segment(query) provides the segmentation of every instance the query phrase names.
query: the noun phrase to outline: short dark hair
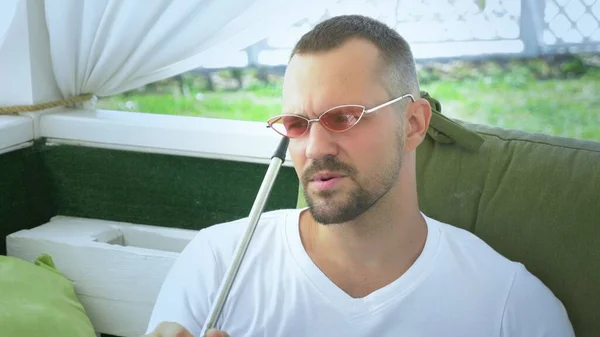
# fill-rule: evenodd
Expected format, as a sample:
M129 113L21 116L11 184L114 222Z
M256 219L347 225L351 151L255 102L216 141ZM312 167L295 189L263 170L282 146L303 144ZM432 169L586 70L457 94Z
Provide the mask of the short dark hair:
M314 52L327 51L337 48L351 38L363 38L374 44L379 50L384 66L382 76L386 77L384 85L389 95L396 97L408 93L414 94L415 98L419 96L419 86L413 54L407 41L397 32L380 21L361 15L342 15L325 20L318 24L311 30L301 37L295 46L291 54L290 59L297 54L304 54Z

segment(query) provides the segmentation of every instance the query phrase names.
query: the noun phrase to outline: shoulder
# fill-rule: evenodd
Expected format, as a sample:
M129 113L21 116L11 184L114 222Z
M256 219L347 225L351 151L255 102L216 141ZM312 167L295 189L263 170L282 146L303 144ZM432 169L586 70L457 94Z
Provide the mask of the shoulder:
M194 335L200 334L201 327L217 294L222 278L239 242L245 231L249 222L248 217L236 220L217 224L200 230L179 255L165 278L158 295L155 304L148 326L148 332L152 331L159 323L165 321L176 322L182 325ZM289 215L296 214L297 210L279 210L263 213L258 223L252 239L252 244L264 242L279 228Z
M504 281L509 282L513 277L519 265L515 262L510 260L498 252L478 236L464 229L441 222L432 218L425 217L430 229L439 231L440 239L440 247L445 252L444 257L455 259L455 262L461 265L471 265L474 269L473 271L483 275L487 273L495 277L502 277Z
M199 235L204 236L207 238L216 239L226 236L235 237L241 236L249 223L249 216L235 220L216 224L205 228L199 231ZM283 209L279 210L268 211L261 214L257 227L263 229L272 227L286 220L288 216L299 212L299 209Z
M236 220L217 224L200 230L196 236L189 244L184 251L180 259L185 259L185 256L195 256L194 263L202 265L204 270L212 265L214 272L224 272L223 265L228 265L231 260L238 245L248 228L250 219L247 217ZM266 246L273 250L277 245L272 244L282 242L277 239L283 237L282 232L288 219L293 220L293 218L299 214L300 210L296 209L284 209L264 212L261 216L253 234L251 243L253 251L259 251ZM198 256L204 256L202 260L198 261Z
M216 224L201 230L199 232L194 240L208 242L214 249L226 249L232 245L236 245L244 234L249 224L250 219L246 217L237 220ZM270 235L275 231L281 228L289 216L294 216L298 214L300 210L294 209L284 209L265 212L261 215L252 238L259 240Z
M526 269L523 265L519 264L519 268L515 274L510 291L507 298L502 321L502 331L501 336L509 337L512 336L537 336L560 337L575 336L574 331L565 308L559 299L554 295L550 289L546 286L535 276Z
M468 231L430 218L426 218L429 225L433 230L440 230L440 244L443 248L444 258L454 273L466 276L466 281L471 285L470 290L473 294L479 288L475 285L481 285L482 293L488 293L493 292L496 303L501 306L502 311L501 328L501 336L505 337L516 336L544 336L553 337L574 336L574 332L563 304L541 280L527 270L523 264L505 257L495 250L479 237Z

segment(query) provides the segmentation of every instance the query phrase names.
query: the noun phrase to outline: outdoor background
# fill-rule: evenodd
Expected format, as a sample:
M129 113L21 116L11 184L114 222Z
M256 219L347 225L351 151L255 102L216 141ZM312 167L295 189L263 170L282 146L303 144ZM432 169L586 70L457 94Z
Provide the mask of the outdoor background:
M417 63L422 89L441 101L444 114L452 118L500 127L581 139L600 141L600 0L411 0L371 1L339 0L324 8L315 8L312 15L283 29L246 49L230 55L220 55L193 71L116 96L100 98L98 108L105 109L244 120L263 122L281 111L281 83L289 53L299 37L319 22L334 15L360 13L380 19L398 31L411 44Z

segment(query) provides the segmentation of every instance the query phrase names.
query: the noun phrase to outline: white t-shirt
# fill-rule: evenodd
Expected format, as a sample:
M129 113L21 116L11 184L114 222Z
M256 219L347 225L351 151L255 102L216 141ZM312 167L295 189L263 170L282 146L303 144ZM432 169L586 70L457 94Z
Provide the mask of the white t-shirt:
M497 336L550 337L575 336L564 306L550 290L520 264L506 259L470 232L425 217L429 229L423 252L408 271L395 281L363 298L352 298L330 281L312 261L304 249L299 234L299 209L266 212L262 216L217 325L234 337L348 336L473 337ZM179 322L195 336L199 336L237 244L247 226L247 218L202 229L179 256L163 284L148 326L149 333L162 321Z

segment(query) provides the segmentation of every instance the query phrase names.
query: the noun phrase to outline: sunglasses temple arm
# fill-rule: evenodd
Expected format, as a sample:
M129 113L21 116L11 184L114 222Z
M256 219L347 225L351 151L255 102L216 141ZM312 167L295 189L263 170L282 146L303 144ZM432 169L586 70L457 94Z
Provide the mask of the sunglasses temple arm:
M407 94L402 96L385 103L382 104L378 106L374 107L370 109L365 110L365 113L369 113L395 103L403 99L408 97L410 98L412 102L414 102L414 98L411 94Z
M218 295L212 307L200 336L204 337L207 330L216 327L216 323L219 318L232 286L247 249L255 230L279 171L285 159L289 141L289 137L283 137L272 157L264 179L260 187L256 198L249 215L249 221L245 232L236 249L234 257L219 288Z

